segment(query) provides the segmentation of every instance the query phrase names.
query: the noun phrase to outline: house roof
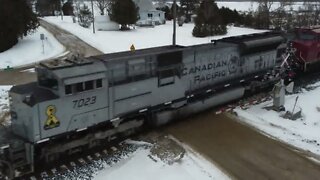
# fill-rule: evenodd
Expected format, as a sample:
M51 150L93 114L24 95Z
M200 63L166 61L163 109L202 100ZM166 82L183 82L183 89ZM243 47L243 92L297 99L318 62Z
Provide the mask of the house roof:
M133 0L139 8L140 13L142 11L151 11L156 10L151 1L152 0Z

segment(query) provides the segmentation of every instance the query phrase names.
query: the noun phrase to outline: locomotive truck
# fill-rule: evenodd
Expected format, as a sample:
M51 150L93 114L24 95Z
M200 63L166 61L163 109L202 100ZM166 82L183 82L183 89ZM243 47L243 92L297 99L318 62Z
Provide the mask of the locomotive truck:
M262 87L269 86L278 81L280 77L276 67L279 67L282 61L281 54L285 48L285 38L278 33L270 33L257 34L226 38L207 44L188 46L165 46L139 50L107 54L85 58L78 57L41 63L36 69L37 75L37 82L14 86L9 92L10 102L11 125L7 127L0 127L0 167L2 175L11 178L15 178L33 172L38 163L50 163L58 160L64 155L69 155L89 149L110 141L119 135L127 135L144 126L157 126L165 124L176 118L182 118L194 113L243 97L245 93L254 91Z

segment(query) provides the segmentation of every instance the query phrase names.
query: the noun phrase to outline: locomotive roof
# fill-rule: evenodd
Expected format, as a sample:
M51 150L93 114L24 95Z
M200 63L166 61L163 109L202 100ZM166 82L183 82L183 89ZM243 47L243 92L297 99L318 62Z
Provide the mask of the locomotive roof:
M89 64L83 65L75 65L71 67L67 68L62 68L53 70L53 73L60 79L73 77L84 76L97 73L104 72L106 71L106 67L100 62L94 62Z
M250 41L259 40L274 37L281 36L281 33L277 32L265 32L263 33L257 33L245 35L239 36L235 36L224 38L217 41L219 41L235 43L239 44L242 43Z
M125 59L129 58L145 56L150 55L154 55L158 54L174 52L179 51L181 51L186 47L177 45L175 46L170 45L168 46L163 46L151 48L137 50L133 51L129 51L119 52L95 56L91 57L94 58L105 61L110 61L114 60Z
M313 26L315 27L310 27L296 28L296 31L310 31L315 33L320 34L320 26Z
M259 33L247 35L231 37L222 39L219 41L225 42L234 43L239 45L240 55L245 55L275 49L281 44L285 42L285 38L280 34L282 33L274 32L267 32L263 33Z
M53 62L40 63L40 67L39 65L37 69L44 69L48 70L58 78L61 79L75 77L84 76L90 74L94 74L106 71L106 67L99 61L94 61L93 59L89 58L85 58L85 60L83 61L76 62L76 60L61 60Z

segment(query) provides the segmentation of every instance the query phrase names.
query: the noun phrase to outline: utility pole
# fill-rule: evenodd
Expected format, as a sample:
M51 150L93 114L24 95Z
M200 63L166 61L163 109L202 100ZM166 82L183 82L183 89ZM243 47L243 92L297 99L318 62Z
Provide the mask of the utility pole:
M177 11L176 6L177 8L176 1L177 0L174 0L173 3L173 40L172 45L175 46L176 44L176 15Z
M95 20L94 15L94 11L93 0L91 0L92 16L93 16L93 32L95 35L95 21L94 23Z
M62 10L63 6L63 0L61 0L60 3L60 10L61 16L61 20L63 20L63 8Z

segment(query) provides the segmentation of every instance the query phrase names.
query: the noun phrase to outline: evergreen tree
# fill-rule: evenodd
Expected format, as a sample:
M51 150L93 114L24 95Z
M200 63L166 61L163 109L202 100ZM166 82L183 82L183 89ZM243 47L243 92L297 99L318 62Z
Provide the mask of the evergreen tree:
M226 7L223 7L219 9L219 14L222 18L222 20L224 24L235 23L240 23L241 21L241 17L239 13L235 10L232 10Z
M199 4L199 0L180 0L180 5L184 15L185 15L187 23L188 22L192 21L191 20L191 15L194 14L196 9Z
M78 22L80 26L87 28L89 28L91 24L93 21L93 16L87 5L83 4L84 5L80 8L78 16Z
M26 0L0 0L0 27L1 25L0 32L0 52L4 51L10 48L17 43L19 38L21 38L26 35L33 32L39 25L38 20L36 16L32 11Z
M165 12L165 19L168 20L172 20L173 19L172 15L173 16L171 11L169 7L167 6L162 6L164 7L159 7L155 9L160 10L164 12Z
M70 15L74 15L73 10L74 12L73 5L73 1L71 0L69 0L65 3L64 3L62 7L63 15L70 16Z
M42 16L54 16L56 11L60 11L61 9L61 1L59 0L37 0L36 7L37 12Z
M128 25L134 24L137 22L138 18L138 8L135 3L131 0L113 0L111 7L111 11L109 15L110 15L111 20L112 20L120 24L121 26L121 30L127 30L129 29Z
M201 3L197 13L197 16L195 20L195 26L193 30L193 36L198 37L203 37L215 35L219 35L226 34L227 31L226 26L223 22L221 17L219 14L219 9L214 1L215 0L203 0Z

